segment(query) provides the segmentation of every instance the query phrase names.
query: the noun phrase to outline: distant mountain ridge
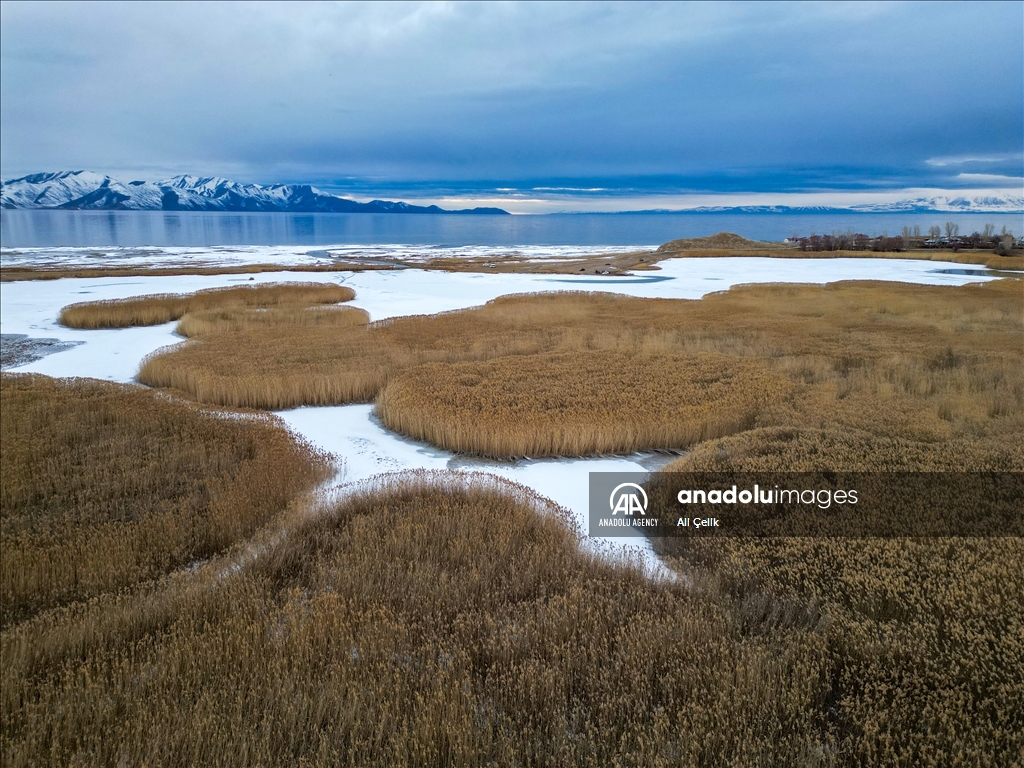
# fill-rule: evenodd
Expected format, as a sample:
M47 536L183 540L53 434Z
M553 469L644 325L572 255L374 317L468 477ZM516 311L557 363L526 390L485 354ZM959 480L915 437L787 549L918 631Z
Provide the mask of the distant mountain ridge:
M309 185L272 185L244 184L223 178L182 175L156 182L132 181L126 184L107 176L85 170L35 174L2 182L0 186L0 207L7 209L125 210L174 211L394 213L423 214L465 214L508 215L507 211L497 208L479 208L447 211L435 205L419 206L402 202L375 200L364 203L323 192Z
M849 206L786 206L782 205L706 206L684 209L654 209L634 212L647 214L662 213L852 213L879 213L896 212L921 213L1024 213L1024 196L957 196L941 195L881 203L856 204Z
M14 209L129 210L264 212L310 212L446 214L474 214L509 215L504 209L482 207L459 210L446 210L435 205L421 206L386 200L375 200L364 203L324 192L308 184L278 184L272 185L244 184L223 178L182 175L156 182L136 181L124 183L105 175L87 171L64 171L31 175L0 182L0 208ZM879 213L894 212L917 213L1024 213L1024 195L938 195L881 203L857 204L849 206L787 206L783 205L707 206L683 209L661 209L625 212L640 214L678 213Z

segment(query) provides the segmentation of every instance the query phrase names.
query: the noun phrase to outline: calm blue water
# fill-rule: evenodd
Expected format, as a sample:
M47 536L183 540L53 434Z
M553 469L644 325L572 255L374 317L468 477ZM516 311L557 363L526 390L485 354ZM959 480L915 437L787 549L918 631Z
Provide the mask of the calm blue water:
M581 214L497 216L166 212L36 211L5 210L0 213L0 244L4 247L79 246L146 246L395 244L474 245L656 245L676 238L702 236L725 230L751 239L778 241L794 234L804 235L850 229L870 235L901 232L903 226L920 226L925 234L930 226L956 221L964 235L992 223L998 232L1003 226L1019 235L1024 229L1024 214L865 214L851 213L799 214L777 213Z

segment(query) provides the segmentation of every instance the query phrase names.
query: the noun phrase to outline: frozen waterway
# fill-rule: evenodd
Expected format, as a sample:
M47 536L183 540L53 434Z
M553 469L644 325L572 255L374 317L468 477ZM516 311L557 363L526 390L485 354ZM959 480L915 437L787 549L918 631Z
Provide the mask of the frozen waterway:
M774 282L811 283L872 279L943 285L959 285L993 279L983 274L964 274L961 264L887 259L777 259L747 258L683 259L662 262L660 271L606 279L595 276L453 273L416 270L327 273L263 273L251 275L183 276L71 279L1 283L0 288L0 331L81 344L11 369L59 377L84 376L123 382L132 381L143 358L159 348L183 341L174 332L175 324L113 330L72 330L56 324L60 309L70 303L161 293L178 293L231 285L295 280L344 283L356 289L356 299L350 304L367 310L373 320L416 314L429 314L476 306L502 295L572 290L604 291L640 297L695 299L737 284ZM468 461L390 433L371 418L371 406L357 405L331 408L301 408L279 414L291 428L314 443L346 460L344 482L358 481L384 471L455 468L483 470L527 485L572 511L585 526L587 502L587 476L590 471L643 471L646 457L535 461L504 465ZM620 547L623 540L611 540Z
M501 295L558 291L603 291L645 298L698 299L707 294L745 283L826 283L848 280L880 280L939 285L956 285L993 279L987 275L952 273L946 270L963 271L961 264L898 259L781 259L750 257L733 258L677 259L660 262L660 270L606 278L593 275L494 274L430 272L417 270L353 273L344 283L356 289L357 297L353 304L367 310L373 320L409 314L429 314L480 305Z
M344 460L333 483L335 487L359 483L381 473L422 469L485 472L503 477L529 487L572 512L580 532L585 534L588 527L589 472L644 472L660 459L658 455L646 454L622 457L496 462L462 457L407 438L385 429L373 415L373 405L358 405L300 408L276 412L289 427L318 447ZM614 551L629 545L653 562L654 558L646 538L637 535L636 539L603 539L599 544ZM662 461L672 460L667 454Z

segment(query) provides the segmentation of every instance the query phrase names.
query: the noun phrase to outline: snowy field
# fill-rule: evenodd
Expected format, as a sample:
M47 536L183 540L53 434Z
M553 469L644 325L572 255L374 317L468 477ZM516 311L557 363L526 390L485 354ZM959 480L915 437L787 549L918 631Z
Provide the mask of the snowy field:
M480 305L501 295L572 290L610 292L639 297L693 299L743 283L816 283L871 279L942 285L959 285L993 279L954 263L883 259L780 259L741 257L710 259L681 259L662 262L660 271L608 278L561 275L449 273L414 270L324 273L266 273L243 275L97 278L0 283L0 332L79 344L9 370L41 373L56 377L82 376L121 382L132 382L142 359L159 348L180 342L172 323L152 327L111 330L73 330L56 324L60 309L70 303L161 293L178 293L239 284L297 281L333 282L348 285L357 292L351 305L365 309L373 320L454 310ZM570 460L543 460L509 463L474 461L399 436L379 426L369 404L295 409L278 413L293 431L345 461L336 483L357 483L380 473L418 469L443 469L485 471L526 485L573 512L582 529L586 531L589 471L648 471L673 457L657 454ZM653 566L654 558L645 539L613 539L597 544L616 551L632 543ZM204 259L217 258L213 249L195 250ZM265 253L273 248L261 247L257 262L272 260Z
M435 259L471 259L511 257L532 262L593 257L597 254L612 254L654 250L658 245L600 246L485 246L393 245L376 245L298 246L294 245L269 246L263 245L246 246L166 247L44 247L4 248L0 253L0 263L5 268L45 266L51 268L77 269L100 267L190 267L195 268L275 264L285 266L325 265L335 260L362 261L372 264L382 260L395 260L411 264L426 263Z

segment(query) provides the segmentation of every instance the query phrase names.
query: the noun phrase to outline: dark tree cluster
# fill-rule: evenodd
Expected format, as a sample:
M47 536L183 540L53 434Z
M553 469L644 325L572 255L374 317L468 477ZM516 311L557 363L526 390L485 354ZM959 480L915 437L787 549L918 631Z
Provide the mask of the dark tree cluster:
M821 235L812 234L808 237L801 237L791 238L791 242L795 242L802 251L841 251L845 250L885 252L906 250L907 245L905 240L902 236L890 237L886 235L874 237L859 233L839 233L841 234Z
M809 237L792 236L788 241L795 244L803 251L857 251L896 252L911 249L938 249L958 251L965 249L989 249L1000 255L1012 255L1015 249L1024 248L1024 238L1016 238L1004 227L1001 233L996 233L993 224L986 225L983 232L976 231L968 235L960 236L958 224L947 221L944 232L939 226L931 226L927 235L923 235L919 227L905 227L901 235L890 237L886 232L879 236L870 236L850 231L820 235L812 233Z

